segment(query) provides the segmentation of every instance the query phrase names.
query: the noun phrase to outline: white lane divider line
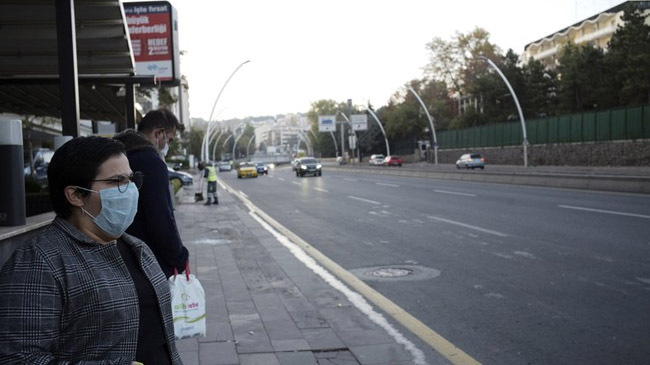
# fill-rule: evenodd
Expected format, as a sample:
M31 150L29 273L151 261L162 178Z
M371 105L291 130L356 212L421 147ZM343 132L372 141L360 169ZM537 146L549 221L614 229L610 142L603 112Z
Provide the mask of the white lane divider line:
M353 196L348 196L348 198L364 202L377 205L380 205L381 203L371 200L366 199Z
M248 198L248 197L243 191L239 190L239 193L245 197Z
M298 185L301 186L301 184L297 182L293 181L292 180L292 184Z
M329 191L321 188L316 187L313 189L318 191L327 193Z
M278 180L283 181L285 181L285 179L280 177L279 176Z
M345 181L355 182L359 181L358 180L346 178L344 178Z
M383 314L375 310L365 297L357 291L352 289L318 262L300 246L292 241L265 221L257 212L252 211L248 213L266 230L272 234L281 245L288 249L293 256L320 277L333 288L343 294L350 302L355 307L365 315L373 322L385 330L395 341L403 346L413 357L413 362L417 365L426 365L426 358L423 352L413 343L408 339L386 319Z
M509 235L504 233L475 226L476 225L471 225L439 217L426 215L428 219L434 220L451 224L478 231L494 235L501 237L508 237Z
M641 218L650 219L650 215L646 215L631 213L615 211L597 209L581 207L564 205L558 205L559 208L578 210L592 212L609 214L616 215L627 216Z
M445 194L458 195L463 196L474 197L478 196L476 194L466 193L457 192L442 190L434 190L434 192Z
M399 187L399 185L386 183L382 183L376 182L375 184L382 186L397 187Z

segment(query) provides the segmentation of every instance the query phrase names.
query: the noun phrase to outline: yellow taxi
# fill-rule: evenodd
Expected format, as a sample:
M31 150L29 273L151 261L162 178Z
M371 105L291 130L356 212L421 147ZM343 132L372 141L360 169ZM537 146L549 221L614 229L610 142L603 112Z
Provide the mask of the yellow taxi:
M240 162L239 167L237 170L237 177L239 178L248 177L257 178L258 175L256 166L254 164L246 163L241 163Z

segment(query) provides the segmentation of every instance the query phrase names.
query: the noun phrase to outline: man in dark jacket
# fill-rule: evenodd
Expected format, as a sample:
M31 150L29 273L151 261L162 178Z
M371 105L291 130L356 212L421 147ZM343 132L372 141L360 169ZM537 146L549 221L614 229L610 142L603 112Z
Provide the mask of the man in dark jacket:
M183 126L171 112L165 109L160 109L148 112L138 125L138 132L131 130L127 130L113 137L125 144L127 155L132 171L138 171L144 173L144 181L139 195L138 206L138 211L132 224L127 230L128 233L141 239L151 248L167 278L173 274L175 267L179 273L184 271L189 254L187 249L183 246L176 224L169 186L168 168L164 160L170 143L175 137L177 130L182 130Z

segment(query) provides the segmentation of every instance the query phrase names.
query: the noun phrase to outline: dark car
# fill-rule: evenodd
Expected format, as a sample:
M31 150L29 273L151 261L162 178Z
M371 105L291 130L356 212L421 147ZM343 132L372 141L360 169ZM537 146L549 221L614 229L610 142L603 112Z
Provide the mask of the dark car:
M193 178L189 173L178 171L173 170L173 169L168 167L168 174L170 182L174 182L174 180L176 180L180 182L180 186L188 186L193 184Z
M401 167L402 165L402 158L396 155L388 155L384 160L384 165L389 166L396 166Z
M299 159L299 160L296 166L296 177L302 177L306 175L310 175L321 176L322 174L322 166L319 161L312 157L306 157Z
M265 174L263 175L268 175L268 166L262 163L257 163L256 166L258 175Z

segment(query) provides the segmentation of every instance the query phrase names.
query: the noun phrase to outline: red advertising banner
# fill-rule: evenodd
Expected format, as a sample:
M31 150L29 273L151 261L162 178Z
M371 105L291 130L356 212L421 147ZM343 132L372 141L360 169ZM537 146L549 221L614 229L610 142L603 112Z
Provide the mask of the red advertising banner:
M137 75L153 75L162 81L172 81L176 73L174 69L174 62L177 56L174 52L174 31L171 5L167 2L150 2L128 3L123 4L128 25L136 66Z

